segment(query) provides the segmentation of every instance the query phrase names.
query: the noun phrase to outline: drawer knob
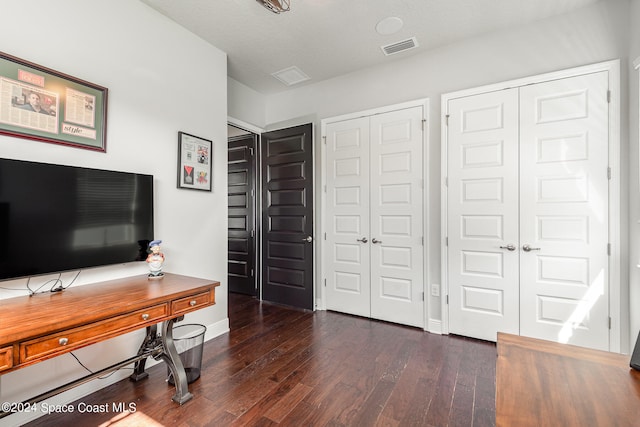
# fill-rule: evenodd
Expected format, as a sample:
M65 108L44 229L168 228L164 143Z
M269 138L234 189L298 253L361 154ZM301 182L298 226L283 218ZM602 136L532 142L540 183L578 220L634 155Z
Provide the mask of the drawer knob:
M193 307L194 306L197 304L196 300L191 300L189 304L189 305Z
M60 338L59 341L59 345L64 346L68 344L68 338Z
M148 320L150 316L148 315L150 314L145 313L143 314L142 315L142 319L146 321L147 320Z

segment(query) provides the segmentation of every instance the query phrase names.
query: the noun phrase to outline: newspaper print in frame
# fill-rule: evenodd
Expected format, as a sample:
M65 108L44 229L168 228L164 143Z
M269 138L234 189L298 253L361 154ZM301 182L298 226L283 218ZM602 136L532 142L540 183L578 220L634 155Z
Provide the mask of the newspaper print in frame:
M107 89L31 62L0 52L0 134L46 142L54 143L97 151L106 152L106 133Z

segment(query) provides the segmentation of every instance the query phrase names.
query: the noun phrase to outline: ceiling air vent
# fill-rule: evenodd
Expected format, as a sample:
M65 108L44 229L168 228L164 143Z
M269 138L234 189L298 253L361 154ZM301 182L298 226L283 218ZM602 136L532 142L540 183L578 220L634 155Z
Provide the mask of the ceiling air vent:
M297 67L293 66L273 73L271 75L282 82L288 86L290 86L310 79L310 77Z
M412 49L417 47L418 45L416 38L412 37L413 38L408 39L381 47L385 55L390 55L404 51Z

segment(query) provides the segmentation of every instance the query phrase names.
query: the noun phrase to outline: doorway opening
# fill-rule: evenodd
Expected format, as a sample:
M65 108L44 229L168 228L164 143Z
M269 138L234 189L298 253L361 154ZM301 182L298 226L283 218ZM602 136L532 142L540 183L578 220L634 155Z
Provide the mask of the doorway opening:
M313 127L311 123L258 134L231 124L228 127L228 272L229 292L245 294L267 301L309 310L314 310L313 256L315 245L313 231Z
M256 188L257 165L256 154L258 135L230 125L228 129L228 282L229 292L245 294L258 297L258 288L256 276L258 258L257 243L257 228L256 215L257 211Z

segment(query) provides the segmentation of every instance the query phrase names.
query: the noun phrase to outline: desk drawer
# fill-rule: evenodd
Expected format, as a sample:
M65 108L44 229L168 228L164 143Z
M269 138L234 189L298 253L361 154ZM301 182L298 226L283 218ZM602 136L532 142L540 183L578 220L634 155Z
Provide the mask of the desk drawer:
M168 304L163 304L136 311L131 313L68 330L49 335L29 341L20 344L20 363L24 363L32 360L41 358L56 353L61 353L106 339L113 336L137 329L143 326L157 323L168 316Z
M13 348L11 347L6 347L4 348L0 348L0 371L7 370L5 369L10 369L13 365Z
M198 294L192 296L179 299L172 302L172 315L184 313L206 306L210 304L210 292L206 292Z

